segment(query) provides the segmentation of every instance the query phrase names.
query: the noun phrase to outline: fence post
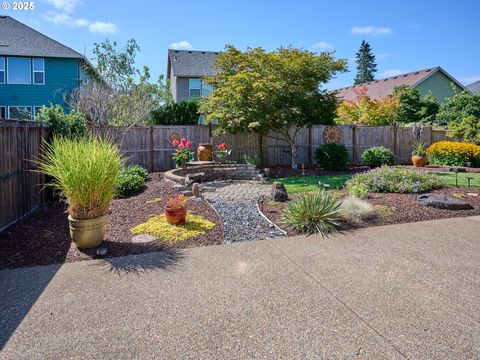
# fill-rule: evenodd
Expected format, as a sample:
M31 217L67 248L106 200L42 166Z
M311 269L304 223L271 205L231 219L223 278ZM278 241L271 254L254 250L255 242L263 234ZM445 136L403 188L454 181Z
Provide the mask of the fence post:
M352 134L352 162L355 166L357 164L356 161L357 148L356 147L356 126L354 125L351 126Z
M313 164L312 143L312 128L310 125L307 129L307 141L308 149L307 147L308 155L308 160L310 165Z
M394 156L398 164L398 152L397 135L397 127L395 122L393 125L393 152Z
M262 134L258 134L258 151L260 155L260 159L261 165L262 167L266 167L264 154L263 149L263 139Z
M150 132L150 147L149 151L150 157L150 161L149 165L150 167L150 171L153 172L154 170L154 130L153 125L151 125L149 130Z

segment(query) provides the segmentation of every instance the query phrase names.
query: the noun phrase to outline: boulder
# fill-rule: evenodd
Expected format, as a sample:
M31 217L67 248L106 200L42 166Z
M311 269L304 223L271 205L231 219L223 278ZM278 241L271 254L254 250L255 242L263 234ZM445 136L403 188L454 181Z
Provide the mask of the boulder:
M422 194L417 197L417 202L422 205L441 209L454 210L464 210L473 209L473 207L468 203L460 199L440 194Z
M195 173L187 174L185 177L185 186L191 187L190 186L194 183L200 183L204 177L205 175L205 173L201 172L199 173Z
M273 182L272 187L270 198L272 201L281 202L286 202L288 199L288 195L287 191L285 187L282 183L278 182Z

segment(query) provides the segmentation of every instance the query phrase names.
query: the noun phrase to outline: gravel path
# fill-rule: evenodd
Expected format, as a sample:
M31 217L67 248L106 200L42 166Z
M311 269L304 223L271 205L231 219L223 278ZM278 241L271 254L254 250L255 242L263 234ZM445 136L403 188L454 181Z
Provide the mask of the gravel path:
M222 218L224 226L224 243L230 243L277 237L284 235L279 231L262 217L259 213L256 207L256 201L260 195L267 195L270 189L270 185L257 182L235 181L230 183L220 182L205 184L203 194L219 214Z

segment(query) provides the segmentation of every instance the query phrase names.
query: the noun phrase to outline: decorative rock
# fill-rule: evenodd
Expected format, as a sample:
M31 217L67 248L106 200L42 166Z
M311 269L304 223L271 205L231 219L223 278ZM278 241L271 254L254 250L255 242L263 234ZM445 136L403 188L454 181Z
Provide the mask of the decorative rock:
M270 197L272 201L281 202L286 202L288 199L288 195L287 191L285 187L282 183L278 182L274 182L272 185L272 188Z
M417 202L422 205L441 209L454 210L464 210L473 209L473 207L468 203L460 199L447 196L439 194L422 194L417 197Z
M450 168L449 171L452 172L466 172L466 168L458 167L452 167L454 168Z
M200 194L200 187L198 183L193 183L192 186L192 195L196 197L198 197Z
M142 234L140 235L134 236L132 239L132 243L137 244L144 244L149 243L156 240L156 239L154 236L146 234Z
M105 256L107 254L108 250L106 247L101 247L96 250L96 255L101 256Z
M205 173L201 172L203 173L197 173L187 174L185 177L185 184L186 186L190 186L194 183L198 183L202 181L202 179L205 175Z

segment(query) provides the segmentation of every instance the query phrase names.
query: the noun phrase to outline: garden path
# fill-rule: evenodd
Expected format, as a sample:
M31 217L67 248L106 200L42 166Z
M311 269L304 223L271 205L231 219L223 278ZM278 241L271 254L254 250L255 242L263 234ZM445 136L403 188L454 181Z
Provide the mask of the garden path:
M222 218L224 226L225 239L224 242L229 243L253 240L283 236L283 234L263 218L256 208L256 203L258 198L263 195L267 198L270 191L270 185L264 183L253 181L233 181L231 182L219 182L207 183L202 185L203 194L205 198L209 202Z

